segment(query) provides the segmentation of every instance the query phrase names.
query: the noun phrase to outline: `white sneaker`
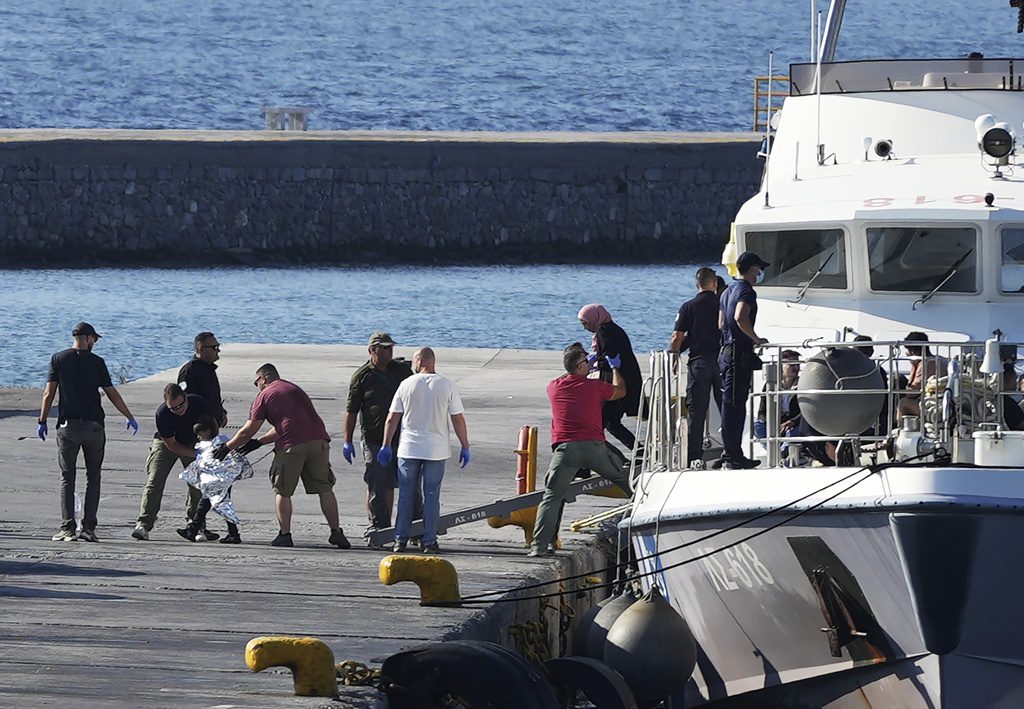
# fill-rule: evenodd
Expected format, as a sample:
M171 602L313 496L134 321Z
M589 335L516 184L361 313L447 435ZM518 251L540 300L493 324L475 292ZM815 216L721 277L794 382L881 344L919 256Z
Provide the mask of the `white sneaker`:
M137 525L131 534L132 537L138 540L147 541L149 540L149 531L141 525Z
M51 537L52 541L77 541L77 535L74 530L64 530L62 529L55 534Z

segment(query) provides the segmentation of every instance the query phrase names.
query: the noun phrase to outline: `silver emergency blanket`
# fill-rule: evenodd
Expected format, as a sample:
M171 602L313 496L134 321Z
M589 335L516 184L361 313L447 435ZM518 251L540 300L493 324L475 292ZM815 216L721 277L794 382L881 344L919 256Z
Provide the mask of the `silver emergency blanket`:
M218 436L214 441L199 442L196 446L197 458L180 473L179 477L189 485L200 491L211 503L211 509L235 524L239 524L240 520L235 511L230 496L230 488L236 481L253 477L254 472L253 467L245 456L235 451L230 452L222 462L213 456L213 451L220 443L228 441L226 436Z

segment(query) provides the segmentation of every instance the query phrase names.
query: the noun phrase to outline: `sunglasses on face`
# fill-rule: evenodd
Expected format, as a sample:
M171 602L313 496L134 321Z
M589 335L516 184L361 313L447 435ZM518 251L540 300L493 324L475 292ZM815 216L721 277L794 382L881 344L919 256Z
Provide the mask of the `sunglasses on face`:
M182 410L186 407L187 403L187 399L182 399L178 404L174 405L168 405L168 408L172 411L177 412Z
M210 345L202 345L203 350L204 349L212 349L219 352L221 348L221 346L218 342L218 344Z
M257 387L259 387L259 385L263 378L262 375L257 377L253 381L253 385Z

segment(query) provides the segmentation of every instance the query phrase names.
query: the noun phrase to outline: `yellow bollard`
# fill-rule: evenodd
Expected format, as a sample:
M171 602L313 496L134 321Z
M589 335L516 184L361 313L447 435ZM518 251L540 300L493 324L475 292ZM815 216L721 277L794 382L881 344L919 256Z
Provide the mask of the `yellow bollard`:
M538 508L536 506L520 510L514 510L507 516L499 516L487 517L488 525L493 528L500 528L511 525L519 527L523 530L525 538L525 545L528 546L532 543Z
M611 486L589 491L586 494L590 495L616 499L628 499L628 497L624 491L617 485L611 485Z
M246 663L250 670L258 672L271 667L282 666L292 670L295 696L331 697L337 694L337 683L334 657L332 651L324 642L312 637L301 638L285 636L264 636L254 638L247 643L245 650Z
M386 585L392 585L399 582L410 581L416 583L419 588L421 597L421 605L436 603L458 603L461 599L457 574L454 566L447 560L432 556L408 555L396 555L385 556L379 563L379 580Z

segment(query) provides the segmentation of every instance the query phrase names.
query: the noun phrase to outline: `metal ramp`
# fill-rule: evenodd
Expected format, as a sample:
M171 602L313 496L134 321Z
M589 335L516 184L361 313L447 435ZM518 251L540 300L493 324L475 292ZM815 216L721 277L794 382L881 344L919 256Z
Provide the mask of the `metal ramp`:
M493 502L441 515L438 521L437 532L439 536L445 534L450 528L473 522L482 521L490 517L508 516L511 512L537 506L541 500L545 491L541 489L536 491L503 499L498 499ZM566 492L565 502L574 502L579 495L593 493L616 486L606 479L595 474L592 477L573 481ZM375 531L369 535L368 541L371 546L383 546L395 540L395 527ZM410 531L410 537L422 536L423 532L423 520L413 520Z

